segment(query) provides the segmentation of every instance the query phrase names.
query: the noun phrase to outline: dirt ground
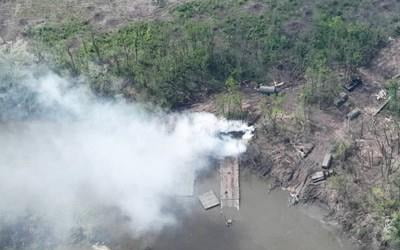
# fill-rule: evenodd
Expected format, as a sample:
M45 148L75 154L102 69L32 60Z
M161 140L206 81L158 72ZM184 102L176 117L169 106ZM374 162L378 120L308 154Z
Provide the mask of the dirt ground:
M400 48L400 40L398 39L390 39L389 43L387 47L381 50L378 56L374 61L374 62L371 67L371 70L378 75L380 75L386 78L390 78L396 75L400 74L400 52L399 54Z
M0 3L0 38L3 40L13 40L29 27L45 22L59 22L70 19L75 18L79 20L85 20L104 31L123 25L130 21L144 19L153 19L168 18L169 10L178 4L187 0L164 0L165 4L160 6L149 0L95 0L91 1L73 0L54 1L50 0L2 0Z

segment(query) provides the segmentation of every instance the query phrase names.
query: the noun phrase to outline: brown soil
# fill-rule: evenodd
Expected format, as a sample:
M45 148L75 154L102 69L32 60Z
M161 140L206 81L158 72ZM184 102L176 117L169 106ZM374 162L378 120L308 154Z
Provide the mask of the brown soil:
M396 75L400 74L400 41L399 39L395 39L390 41L388 46L386 48L382 49L378 56L374 62L371 68L372 68L374 73L378 73L378 75L381 75L386 78L390 78Z
M151 0L111 0L104 0L82 1L78 0L62 1L40 0L41 1L29 0L18 0L14 1L2 0L0 3L0 37L4 40L13 40L29 27L45 22L59 22L73 18L90 22L92 24L103 31L106 31L135 20L168 18L169 10L178 4L188 0L167 0L165 6L159 7L154 4Z

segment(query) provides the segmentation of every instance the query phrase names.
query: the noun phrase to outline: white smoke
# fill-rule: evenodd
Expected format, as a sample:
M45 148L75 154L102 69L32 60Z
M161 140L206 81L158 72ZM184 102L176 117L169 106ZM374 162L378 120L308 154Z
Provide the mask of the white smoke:
M0 125L0 219L11 221L29 211L41 215L47 220L52 222L54 227L68 228L73 226L77 214L94 204L117 207L131 219L133 228L139 233L157 229L174 222L174 217L163 212L163 207L169 198L176 195L186 195L191 193L195 172L210 166L210 157L218 158L240 154L246 150L246 140L234 139L227 136L219 136L220 132L238 131L246 131L245 138L249 138L252 130L240 121L228 121L207 113L178 113L168 114L158 111L150 112L143 106L122 101L104 101L93 95L87 88L74 86L67 81L51 73L39 76L29 73L17 83L30 93L24 97L22 102L15 101L20 99L8 95L22 95L22 92L5 90L0 96L4 105L9 99L16 103L6 110L0 108L2 121ZM26 96L34 98L34 103L28 102ZM28 104L35 107L30 113Z

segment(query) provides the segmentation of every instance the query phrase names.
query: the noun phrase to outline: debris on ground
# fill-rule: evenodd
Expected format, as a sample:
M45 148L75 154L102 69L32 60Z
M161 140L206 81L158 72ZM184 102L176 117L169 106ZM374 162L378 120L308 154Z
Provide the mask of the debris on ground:
M297 204L300 200L299 197L299 193L297 192L290 192L289 195L288 204L289 206L293 206Z
M105 245L100 245L96 244L92 246L92 249L95 250L112 250L110 248Z
M361 114L361 110L359 108L355 108L346 115L346 119L351 120L355 119L356 118Z
M334 170L332 169L328 169L330 170L325 170L324 173L326 177L329 177L335 174Z
M342 106L348 99L348 95L345 93L343 92L342 91L336 99L335 97L334 104L337 108L338 107Z
M314 148L314 144L310 143L305 143L303 144L299 144L294 146L298 152L300 154L301 158L305 158L311 153Z
M386 100L387 96L387 91L383 89L382 89L375 95L377 100L377 101L384 100Z
M231 219L226 219L226 223L225 223L227 227L228 227L232 226L233 222L233 220Z
M400 78L400 74L397 74L393 76L392 79L393 80Z
M220 205L220 202L215 194L212 190L211 190L207 192L202 194L198 197L200 201L200 202L205 210L207 210L215 207Z

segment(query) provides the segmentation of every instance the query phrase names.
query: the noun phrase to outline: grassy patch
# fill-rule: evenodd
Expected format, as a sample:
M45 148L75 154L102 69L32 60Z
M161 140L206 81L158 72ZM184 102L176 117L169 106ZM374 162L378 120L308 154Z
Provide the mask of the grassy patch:
M167 107L174 107L191 103L210 93L219 91L225 88L225 81L233 72L237 81L250 80L265 82L277 79L283 75L295 78L301 77L323 60L327 68L344 68L350 72L356 67L368 64L382 43L382 32L371 24L344 18L326 10L330 5L317 5L313 0L309 3L287 0L280 1L272 0L247 1L229 0L222 1L206 0L185 2L171 10L172 20L133 22L112 32L103 33L94 31L85 23L74 20L60 24L49 24L34 29L29 33L36 44L37 52L41 58L55 63L58 69L65 69L77 74L91 75L93 88L108 94L113 94L112 81L107 74L128 79L128 83L146 98ZM325 95L339 84L329 79L320 78L317 86L323 86L319 91L313 91L312 98L316 100L327 100ZM265 7L257 14L252 13L251 6L255 4L260 4ZM310 17L303 16L305 8L314 11Z

